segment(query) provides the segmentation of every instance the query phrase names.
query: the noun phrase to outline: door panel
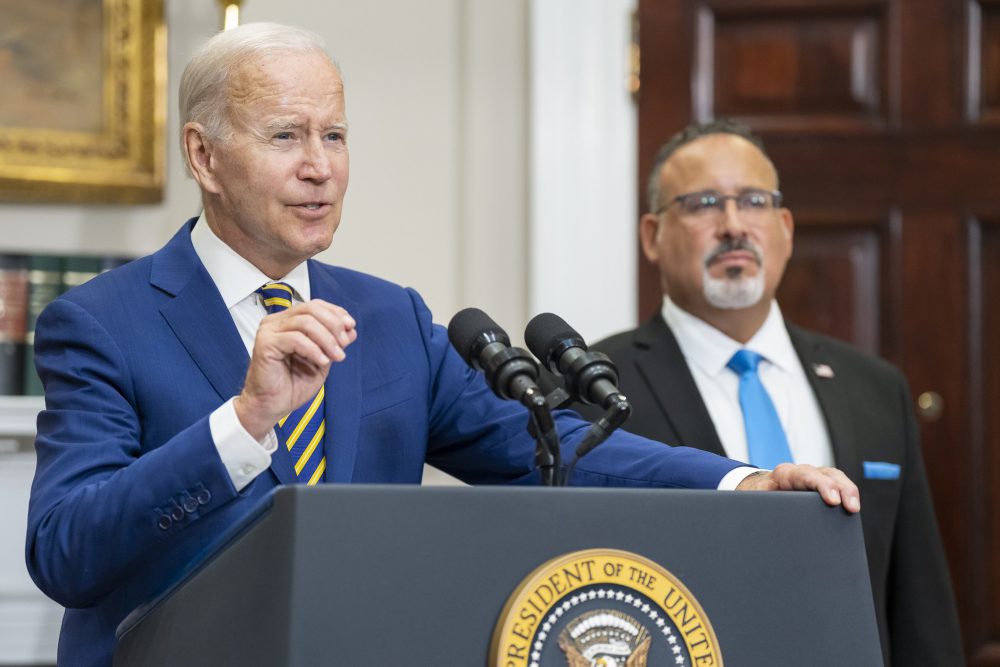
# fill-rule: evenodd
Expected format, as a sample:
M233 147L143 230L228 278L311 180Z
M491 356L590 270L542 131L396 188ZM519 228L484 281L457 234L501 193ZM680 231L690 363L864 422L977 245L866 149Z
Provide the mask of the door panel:
M770 3L713 3L698 10L694 106L699 117L726 116L752 120L756 126L780 130L817 131L877 128L886 125L886 23L883 7L878 3L820 11L812 7Z
M883 350L892 344L882 345L881 314L883 307L882 285L893 283L891 273L899 270L889 261L890 221L849 219L845 217L827 220L817 216L805 217L797 214L793 256L787 265L777 298L784 311L795 314L797 324L851 341L871 354L884 354Z

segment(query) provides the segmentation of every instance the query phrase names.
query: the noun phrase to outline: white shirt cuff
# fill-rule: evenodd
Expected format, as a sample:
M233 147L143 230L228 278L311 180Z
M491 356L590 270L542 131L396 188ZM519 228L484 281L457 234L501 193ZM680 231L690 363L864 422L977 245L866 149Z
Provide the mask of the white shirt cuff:
M258 475L269 467L271 462L271 454L277 449L277 438L272 428L262 440L258 441L244 429L235 412L233 397L210 414L209 421L211 435L220 457L229 474L237 492L241 491Z
M747 466L741 466L729 471L720 481L717 487L718 490L735 490L738 485L747 477L751 474L762 471L761 469Z

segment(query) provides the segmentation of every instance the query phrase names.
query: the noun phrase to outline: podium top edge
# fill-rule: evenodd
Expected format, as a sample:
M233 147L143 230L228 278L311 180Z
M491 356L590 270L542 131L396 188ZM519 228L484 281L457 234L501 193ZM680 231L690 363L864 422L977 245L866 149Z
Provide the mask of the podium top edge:
M370 484L351 483L347 484L325 484L313 486L299 485L283 485L275 489L270 496L272 501L280 502L287 498L303 496L337 495L364 496L453 496L488 495L508 497L522 497L534 494L543 496L560 495L579 498L622 496L633 498L640 496L670 498L682 497L689 500L695 498L709 502L731 502L737 493L739 502L758 503L825 504L817 493L812 491L737 491L706 489L607 487L560 487L485 485L463 486L438 485Z

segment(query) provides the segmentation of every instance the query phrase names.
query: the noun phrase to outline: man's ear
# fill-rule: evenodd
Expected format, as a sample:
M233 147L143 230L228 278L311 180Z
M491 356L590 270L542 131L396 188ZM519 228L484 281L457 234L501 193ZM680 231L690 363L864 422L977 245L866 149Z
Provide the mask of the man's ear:
M204 128L200 123L187 122L182 129L184 155L193 178L197 181L201 189L206 192L219 193L219 186L214 171L213 151L214 147L212 140L208 138Z
M794 221L793 216L790 210L785 208L780 209L781 221L786 234L788 253L788 257L790 257L793 249L794 231Z
M639 224L639 237L644 255L649 262L654 264L658 261L659 251L657 242L658 238L660 220L658 216L652 213L644 213L640 219Z

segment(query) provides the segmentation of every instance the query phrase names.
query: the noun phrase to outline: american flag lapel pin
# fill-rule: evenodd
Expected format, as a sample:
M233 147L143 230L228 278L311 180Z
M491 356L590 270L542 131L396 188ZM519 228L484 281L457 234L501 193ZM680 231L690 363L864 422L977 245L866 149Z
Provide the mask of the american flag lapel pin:
M813 370L816 376L820 378L829 379L834 378L834 371L829 365L825 364L818 363L813 365Z

